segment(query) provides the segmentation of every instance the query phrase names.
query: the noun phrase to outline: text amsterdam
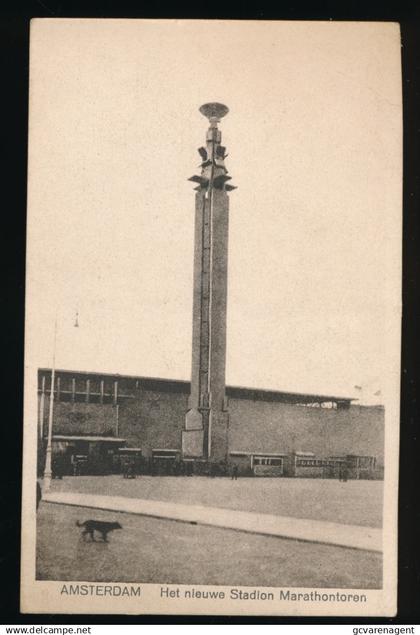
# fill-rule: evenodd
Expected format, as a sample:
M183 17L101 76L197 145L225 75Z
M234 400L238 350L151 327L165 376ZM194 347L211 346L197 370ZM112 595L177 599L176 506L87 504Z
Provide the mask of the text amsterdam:
M141 593L141 586L135 586L103 585L91 584L64 584L61 589L61 595L93 596L129 597L140 597Z

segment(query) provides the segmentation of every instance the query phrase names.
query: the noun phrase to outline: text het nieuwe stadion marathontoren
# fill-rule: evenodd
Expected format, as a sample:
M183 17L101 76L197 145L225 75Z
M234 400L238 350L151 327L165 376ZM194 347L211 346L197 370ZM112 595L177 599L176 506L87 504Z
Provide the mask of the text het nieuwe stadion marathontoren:
M293 592L287 589L279 589L276 593L257 589L250 589L244 590L236 588L232 588L228 591L218 590L204 590L192 588L184 589L186 588L160 587L160 596L163 598L178 599L197 599L220 600L228 599L231 600L246 600L269 601L279 600L284 601L329 602L367 602L367 596L363 594L352 593L334 592L323 593L315 590L304 592Z
M367 603L367 596L362 593L346 593L341 591L327 592L322 592L315 590L308 590L304 592L295 592L289 589L279 589L274 592L257 589L246 589L232 588L228 590L208 589L201 589L193 587L183 587L161 586L159 593L161 599L172 600L211 600L280 601L305 602L344 602ZM61 595L124 597L142 597L141 586L125 585L74 584L64 584L61 588Z

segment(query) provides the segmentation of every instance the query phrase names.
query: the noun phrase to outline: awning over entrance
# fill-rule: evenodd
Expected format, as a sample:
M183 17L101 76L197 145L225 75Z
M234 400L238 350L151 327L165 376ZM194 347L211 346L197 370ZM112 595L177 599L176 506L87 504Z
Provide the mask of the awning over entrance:
M65 435L53 435L52 440L55 441L76 441L99 442L111 442L121 444L126 442L126 439L113 437L97 436L87 436Z
M173 460L180 454L180 450L176 449L157 448L153 448L155 449L152 449L152 455L153 459L168 459Z
M231 451L230 450L229 455L234 456L242 456L271 457L285 457L289 455L286 453L261 452L247 451Z

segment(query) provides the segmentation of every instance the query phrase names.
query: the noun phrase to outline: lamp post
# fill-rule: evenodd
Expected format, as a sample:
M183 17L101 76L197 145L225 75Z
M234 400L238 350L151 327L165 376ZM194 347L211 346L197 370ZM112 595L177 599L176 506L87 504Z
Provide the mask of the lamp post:
M54 400L55 378L56 343L57 335L57 314L55 320L54 332L53 355L51 376L50 399L49 408L48 431L45 465L43 480L43 485L44 491L49 491L51 487L52 473L52 439L53 417Z

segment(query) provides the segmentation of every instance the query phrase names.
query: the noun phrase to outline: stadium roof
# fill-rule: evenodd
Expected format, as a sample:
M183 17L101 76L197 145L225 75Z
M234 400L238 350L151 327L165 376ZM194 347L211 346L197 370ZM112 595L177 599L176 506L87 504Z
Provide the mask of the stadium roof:
M353 398L328 394L320 394L293 392L249 387L233 386L226 386L226 396L237 399L249 399L261 401L274 401L294 404L327 403L332 402L343 405L350 405L351 402L358 400ZM60 375L69 375L86 377L86 379L98 379L107 378L116 381L132 381L137 383L136 387L153 390L160 390L170 392L179 392L189 394L190 388L190 382L185 380L150 377L94 372L60 369L56 369L56 373ZM51 373L51 369L44 368L40 368L38 373Z

